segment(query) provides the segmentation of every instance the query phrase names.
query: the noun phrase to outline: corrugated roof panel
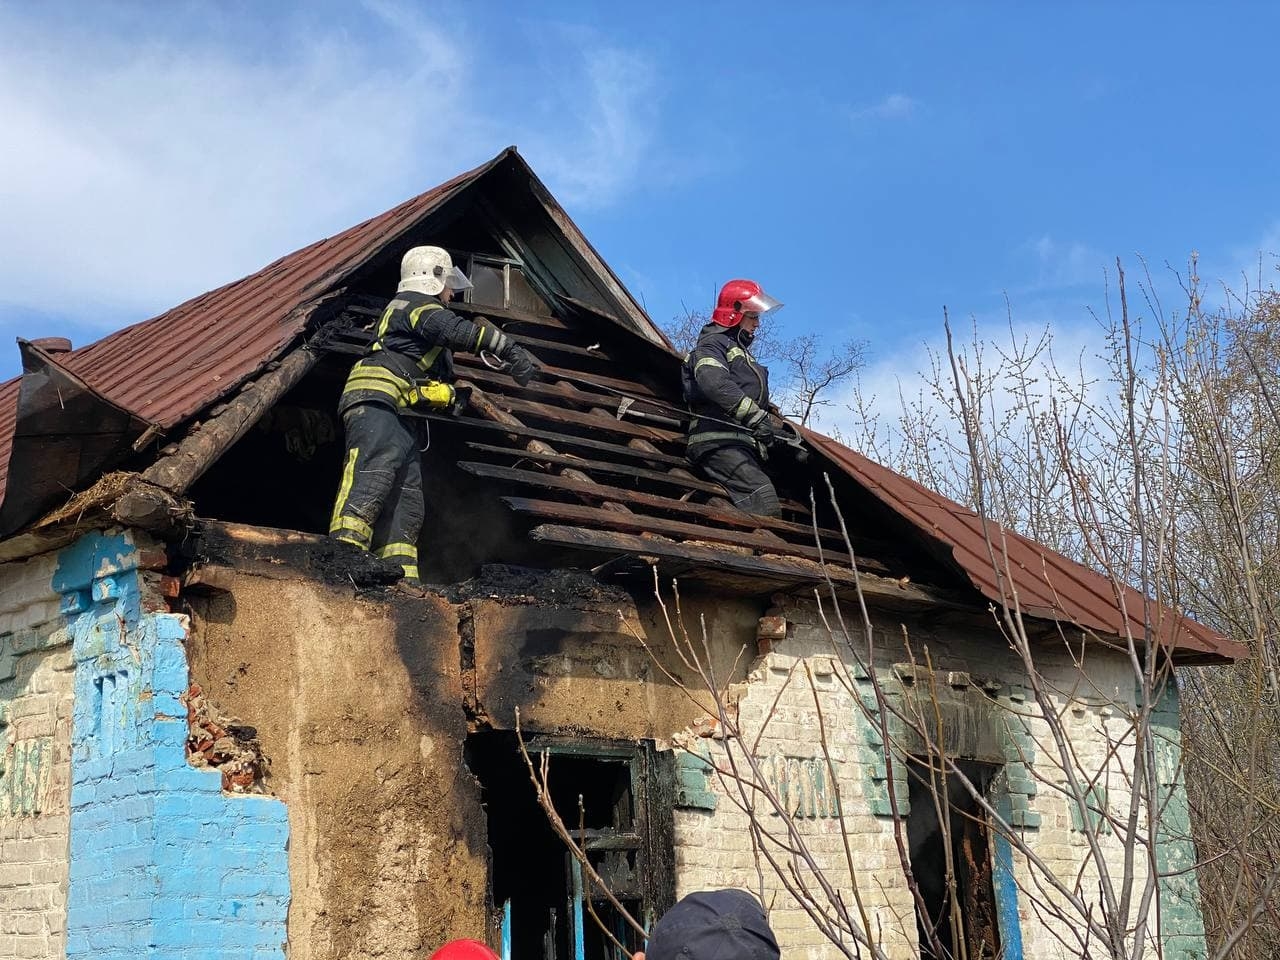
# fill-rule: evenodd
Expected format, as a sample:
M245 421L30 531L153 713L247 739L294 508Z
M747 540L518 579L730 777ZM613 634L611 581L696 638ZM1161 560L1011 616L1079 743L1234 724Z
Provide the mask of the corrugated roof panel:
M1064 620L1111 636L1143 635L1144 597L1137 591L1125 586L1119 599L1110 579L1016 533L1004 529L1003 552L999 540L993 538L999 564L1007 550L1010 578L1023 610L1037 617ZM816 432L805 430L806 438L867 490L926 535L949 547L956 562L980 593L997 604L1013 598L1009 589L1002 586L991 559L981 519L972 511ZM1190 619L1161 608L1153 613L1161 640L1177 650L1183 659L1236 659L1248 656L1248 650Z

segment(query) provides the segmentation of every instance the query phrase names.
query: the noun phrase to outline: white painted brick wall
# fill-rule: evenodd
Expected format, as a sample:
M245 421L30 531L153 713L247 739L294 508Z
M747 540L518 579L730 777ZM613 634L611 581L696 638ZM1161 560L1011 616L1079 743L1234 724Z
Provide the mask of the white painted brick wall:
M58 613L58 597L50 586L57 560L53 553L24 562L0 565L0 742L0 923L0 959L63 957L68 864L69 792L73 670L69 642Z
M753 753L763 758L821 756L815 686L837 778L855 870L850 878L839 818L795 820L811 851L850 903L855 884L888 956L895 960L919 957L912 903L902 872L891 819L870 814L865 788L868 773L857 747L870 725L839 672L832 676L828 665L836 651L811 602L791 601L779 610L790 622L788 637L757 662L737 701L742 732L760 740ZM838 955L767 864L753 854L743 798L728 779L711 777L711 789L720 797L716 811L676 810L677 893L736 885L762 894L787 960L833 960ZM1046 645L1039 667L1069 721L1077 768L1089 777L1101 772L1110 810L1127 811L1132 752L1111 750L1127 729L1125 710L1133 704L1133 680L1123 656L1091 648L1079 669L1063 648ZM1097 885L1090 870L1076 880L1088 850L1085 834L1073 830L1070 803L1042 781L1065 782L1046 723L1033 719L1027 725L1035 741L1036 779L1041 781L1030 808L1042 817L1040 829L1023 831L1030 848L1087 900L1097 899ZM1023 670L999 635L994 631L932 629L910 624L913 645L927 643L936 671L966 671L1008 685L1025 685ZM1014 853L1024 955L1040 959L1077 956L1068 926L1045 915L1026 891L1046 896L1025 861ZM876 624L877 665L882 671L907 660L900 624L885 622ZM1118 878L1123 870L1123 847L1117 836L1104 838L1108 869ZM690 737L683 742L711 749L712 758L725 765L723 743ZM760 819L770 828L779 827L781 819L762 811ZM812 687L802 666L806 662L819 668ZM1135 876L1139 891L1146 872L1140 864ZM847 651L839 658L851 669L855 660ZM1029 696L1025 709L1034 712L1034 699Z

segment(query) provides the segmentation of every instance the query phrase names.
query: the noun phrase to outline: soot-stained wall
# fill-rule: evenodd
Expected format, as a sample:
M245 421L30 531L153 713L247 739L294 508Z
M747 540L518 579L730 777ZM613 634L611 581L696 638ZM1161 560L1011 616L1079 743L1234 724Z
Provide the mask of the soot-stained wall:
M486 821L478 784L464 763L463 749L470 729L511 729L518 706L525 732L623 739L663 738L705 716L709 705L679 689L658 666L690 676L671 647L660 611L619 592L553 594L547 584L514 594L480 590L465 596L414 598L381 591L362 597L352 587L223 565L201 572L206 588L186 596L193 623L189 646L194 678L223 709L253 723L271 764L267 783L289 809L292 900L288 928L291 958L333 958L370 955L418 960L447 937L488 936ZM684 609L705 615L716 667L728 681L744 675L743 643L752 643L763 603L690 596ZM656 662L635 638L638 633L655 652Z

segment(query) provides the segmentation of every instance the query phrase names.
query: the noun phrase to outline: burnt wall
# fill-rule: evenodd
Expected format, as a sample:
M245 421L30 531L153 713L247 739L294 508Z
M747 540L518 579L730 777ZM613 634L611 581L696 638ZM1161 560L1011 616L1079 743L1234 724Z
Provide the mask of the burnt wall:
M189 651L193 679L226 710L255 727L271 764L267 784L287 805L290 823L289 866L293 897L289 915L289 956L305 960L374 955L405 960L425 956L447 936L485 936L485 824L474 779L459 771L467 721L462 706L456 609L438 598L391 604L360 600L351 590L306 580L268 579L223 568L203 574L218 587L187 596L193 622Z
M528 601L487 599L468 602L463 627L474 647L474 699L486 722L499 729L513 729L518 706L523 727L537 732L625 739L668 739L676 731L715 711L702 682L681 655L656 603L628 598L617 600ZM684 597L682 607L688 624L704 623L711 664L720 687L743 678L754 655L754 641L762 603L693 595ZM699 659L705 659L700 635L690 637L697 645Z
M478 785L462 761L467 732L483 728L512 729L518 706L525 731L616 739L667 738L711 712L705 697L690 696L702 686L678 655L657 604L551 573L515 585L488 583L445 597L416 598L383 589L365 593L259 563L245 569L223 564L202 567L184 594L193 619L189 649L192 677L223 710L254 726L271 764L266 783L288 806L291 842L289 860L293 897L288 927L290 957L312 960L369 955L417 960L450 936L487 937L487 827ZM712 665L725 684L742 679L752 658L761 603L690 594L682 599L686 622L705 622Z

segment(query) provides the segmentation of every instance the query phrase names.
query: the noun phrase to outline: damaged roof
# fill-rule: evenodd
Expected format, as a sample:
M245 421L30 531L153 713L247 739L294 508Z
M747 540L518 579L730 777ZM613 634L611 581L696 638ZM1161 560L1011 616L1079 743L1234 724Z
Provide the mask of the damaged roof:
M305 306L338 287L376 255L442 205L504 163L512 164L529 177L529 186L588 258L604 263L515 150L510 146L491 160L356 226L286 255L253 274L196 297L168 311L56 358L59 363L108 401L148 422L172 429L227 396L277 358L306 330L308 317ZM6 487L18 405L20 376L0 386L0 500ZM651 328L650 339L663 341L640 307L632 301L621 306ZM611 286L625 293L625 289L610 271Z
M992 603L1016 605L1025 613L1038 618L1069 623L1115 637L1133 636L1141 643L1147 611L1142 594L1126 585L1118 591L1110 579L1046 547L990 521L985 528L979 514L817 432L805 430L807 438L867 490L926 535L944 545L978 591ZM1162 608L1149 611L1162 640L1181 652L1180 662L1231 660L1247 656L1247 648L1221 636L1200 623ZM992 551L998 559L1007 553L1007 561L992 562Z
M489 162L353 228L282 258L260 271L55 360L114 405L146 422L174 429L211 408L301 342L313 307L426 218L500 165L530 187L602 291L609 310L567 298L547 315L487 309L483 312L541 360L546 379L521 389L473 358L458 356L459 376L477 387L470 417L440 419L441 430L457 432L467 453L455 466L498 491L505 506L526 524L529 539L567 555L604 557L603 567L644 556L671 576L694 570L705 579L749 577L764 588L788 589L833 578L846 589L854 583L843 535L797 499L786 500L783 519L754 517L733 509L718 487L690 473L683 452L683 424L676 409L679 358L513 148ZM971 610L979 606L965 584L995 604L1016 598L1026 614L1115 636L1142 632L1143 600L1135 590L1116 595L1107 579L1014 533L1006 536L1013 584L995 574L978 515L820 434L806 431L806 439L825 461L806 470L838 469L860 494L857 510L889 520L886 540L851 538L865 586L884 600L939 602ZM1181 663L1237 659L1247 651L1185 617L1163 616L1158 631ZM5 482L14 436L19 380L0 387L0 490ZM348 347L359 351L369 318L381 310L364 295L361 318ZM597 337L603 318L610 336Z

